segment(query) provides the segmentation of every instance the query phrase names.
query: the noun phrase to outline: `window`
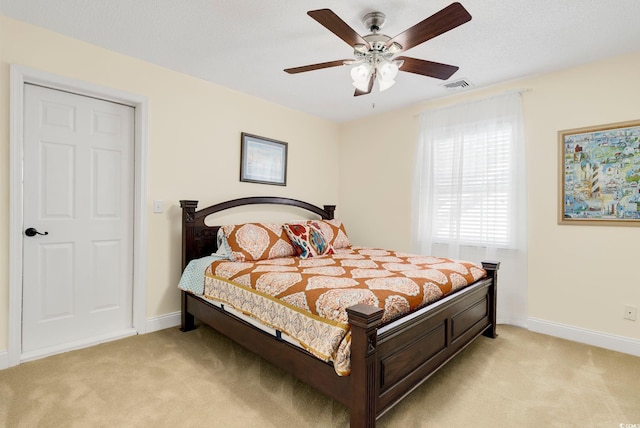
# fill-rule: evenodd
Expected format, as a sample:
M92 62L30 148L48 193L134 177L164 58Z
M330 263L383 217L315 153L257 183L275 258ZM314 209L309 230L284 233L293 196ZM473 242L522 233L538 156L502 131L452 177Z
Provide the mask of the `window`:
M498 294L498 321L523 326L527 323L527 201L524 140L519 92L510 92L496 97L424 112L420 116L420 128L416 149L412 201L412 250L417 253L472 261L497 260L501 262L500 273L501 290Z
M509 129L503 128L481 136L471 132L463 136L460 142L455 143L451 137L434 140L434 169L433 173L434 209L433 215L434 227L433 241L445 243L456 239L464 245L510 247L510 223L511 219L508 215L511 201L509 197L511 170L511 149L512 133Z
M517 92L506 95L423 113L420 119L420 136L417 145L413 197L413 220L414 250L429 254L433 244L448 244L498 248L518 248L526 228L526 198L524 168L524 147L520 108L520 98Z

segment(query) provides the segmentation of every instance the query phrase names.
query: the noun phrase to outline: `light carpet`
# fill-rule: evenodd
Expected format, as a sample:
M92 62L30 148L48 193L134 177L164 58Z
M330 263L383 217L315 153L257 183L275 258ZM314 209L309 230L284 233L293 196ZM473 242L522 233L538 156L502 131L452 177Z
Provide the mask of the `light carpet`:
M348 412L345 407L295 379L206 326L185 334L174 328L124 339L25 363L0 371L0 427L348 427ZM500 325L497 339L481 337L377 422L379 427L601 427L640 426L640 358L531 332L516 327Z

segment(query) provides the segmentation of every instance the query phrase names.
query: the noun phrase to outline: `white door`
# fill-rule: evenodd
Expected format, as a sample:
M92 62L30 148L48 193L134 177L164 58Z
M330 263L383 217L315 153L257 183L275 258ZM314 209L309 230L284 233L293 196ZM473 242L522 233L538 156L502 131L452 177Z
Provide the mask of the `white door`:
M23 223L25 231L23 241L22 354L44 354L80 346L84 343L119 335L132 328L133 261L134 109L128 106L33 85L24 84L24 134ZM26 232L31 227L39 233L32 236L35 231Z

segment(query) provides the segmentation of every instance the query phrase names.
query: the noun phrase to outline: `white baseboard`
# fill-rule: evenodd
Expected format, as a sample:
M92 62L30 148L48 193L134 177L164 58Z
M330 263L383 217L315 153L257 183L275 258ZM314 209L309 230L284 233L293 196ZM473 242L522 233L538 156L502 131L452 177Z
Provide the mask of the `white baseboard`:
M534 318L528 318L528 329L531 331L599 347L620 352L637 356L640 356L640 340L598 332L562 324Z
M179 326L181 322L181 314L180 311L147 319L145 325L146 331L143 333L150 333L156 331ZM0 350L0 371L9 367L9 355L7 350ZM23 355L21 359L25 361L46 356L57 352L53 352L35 356ZM74 346L63 349L66 351L93 345L94 343L87 342L80 346ZM95 344L114 339L112 338L100 338L100 340L95 341ZM125 337L132 334L135 334L135 330L130 333L121 335L115 338Z
M9 364L8 351L0 351L0 371L9 367Z
M178 326L181 324L181 313L179 310L178 312L170 313L146 319L146 329L145 333L149 333L161 330Z
M526 318L524 319L512 317L513 318L503 318L497 317L496 322L498 325L503 324L510 325L526 329L528 329L527 320Z

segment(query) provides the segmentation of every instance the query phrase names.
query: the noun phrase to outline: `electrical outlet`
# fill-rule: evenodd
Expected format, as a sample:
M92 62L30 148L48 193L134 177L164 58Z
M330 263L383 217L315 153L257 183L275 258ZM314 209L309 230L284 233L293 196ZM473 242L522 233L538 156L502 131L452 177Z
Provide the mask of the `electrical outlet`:
M624 310L624 319L627 319L632 321L636 321L637 315L637 307L629 305L625 305Z

